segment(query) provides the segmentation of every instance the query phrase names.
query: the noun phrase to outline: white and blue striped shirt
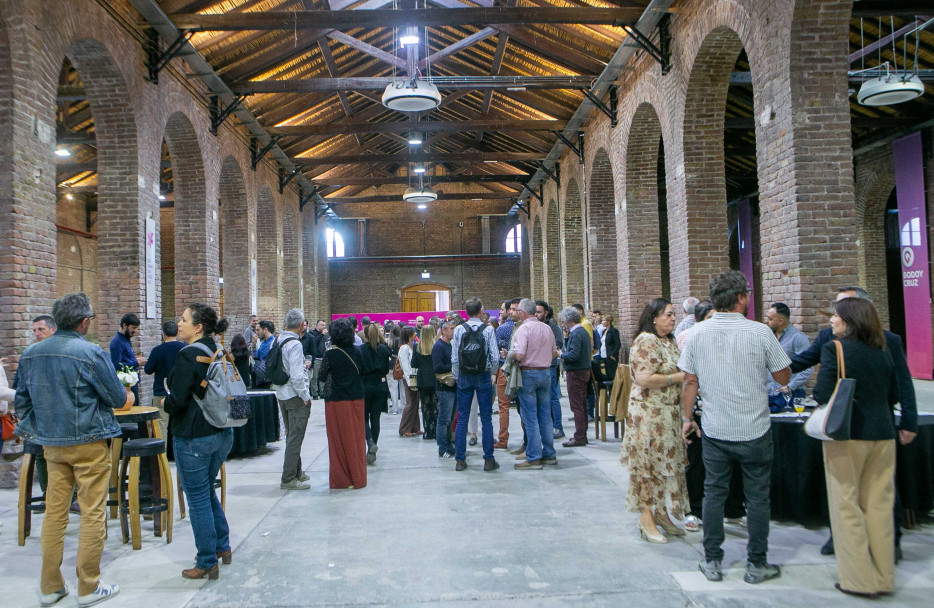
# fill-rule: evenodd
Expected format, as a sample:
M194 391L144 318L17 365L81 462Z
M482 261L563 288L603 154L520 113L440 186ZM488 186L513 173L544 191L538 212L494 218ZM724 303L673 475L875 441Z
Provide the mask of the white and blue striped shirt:
M771 378L770 374L788 367L791 361L768 326L746 319L742 314L717 312L711 319L695 325L692 336L681 355L678 366L685 372L697 376L703 402L702 425L704 433L714 439L729 441L751 441L764 435L770 429L767 383Z

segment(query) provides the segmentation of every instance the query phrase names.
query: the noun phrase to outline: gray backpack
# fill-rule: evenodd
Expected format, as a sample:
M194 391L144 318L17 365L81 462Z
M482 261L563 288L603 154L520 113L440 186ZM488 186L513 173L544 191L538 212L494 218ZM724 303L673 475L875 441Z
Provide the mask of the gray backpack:
M219 428L239 427L246 424L251 414L249 397L244 382L233 363L229 361L224 350L220 349L213 353L208 347L200 343L192 343L181 350L194 347L205 353L208 357L197 357L200 362L209 362L209 366L202 384L206 389L204 397L199 399L195 394L194 399L201 409L206 421L213 426Z

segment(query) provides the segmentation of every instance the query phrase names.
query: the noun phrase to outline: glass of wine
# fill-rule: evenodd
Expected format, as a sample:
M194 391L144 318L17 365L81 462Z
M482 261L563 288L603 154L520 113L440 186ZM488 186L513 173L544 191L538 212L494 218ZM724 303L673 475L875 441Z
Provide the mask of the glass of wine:
M785 401L786 405L785 410L790 412L792 400L792 395L790 390L788 391L784 391L783 393L783 397Z
M794 411L799 414L803 413L804 409L804 398L800 397L796 397L793 401L794 403Z

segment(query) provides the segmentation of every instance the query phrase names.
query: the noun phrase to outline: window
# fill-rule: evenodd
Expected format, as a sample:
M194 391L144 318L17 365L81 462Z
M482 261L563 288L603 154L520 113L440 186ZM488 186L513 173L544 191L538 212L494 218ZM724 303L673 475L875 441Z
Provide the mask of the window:
M521 253L522 249L521 225L515 225L508 233L506 237L505 249L506 253Z
M341 235L331 228L326 228L326 238L327 256L328 258L337 257L344 257L345 255L344 243Z

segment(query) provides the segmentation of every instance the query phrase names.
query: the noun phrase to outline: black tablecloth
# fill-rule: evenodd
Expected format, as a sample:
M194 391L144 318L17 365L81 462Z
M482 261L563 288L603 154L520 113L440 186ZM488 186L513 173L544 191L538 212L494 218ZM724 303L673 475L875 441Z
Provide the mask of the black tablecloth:
M255 451L263 447L268 443L278 441L280 432L280 422L275 392L265 391L254 392L250 391L250 401L252 414L248 423L241 427L234 428L234 435L233 444L229 456L236 456Z
M772 519L789 520L804 524L827 524L829 517L822 453L822 442L807 436L803 431L803 418L772 417L774 460L772 475L771 502ZM903 507L923 514L934 508L934 415L921 415L919 419L919 432L914 441L907 446L897 445L896 483Z

